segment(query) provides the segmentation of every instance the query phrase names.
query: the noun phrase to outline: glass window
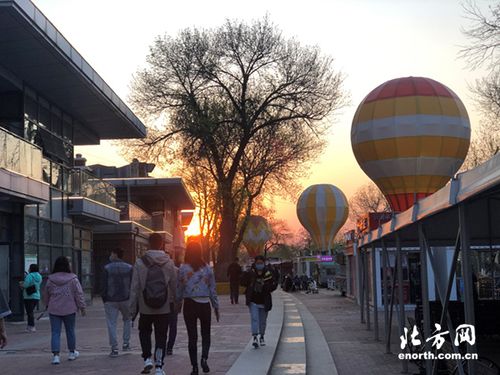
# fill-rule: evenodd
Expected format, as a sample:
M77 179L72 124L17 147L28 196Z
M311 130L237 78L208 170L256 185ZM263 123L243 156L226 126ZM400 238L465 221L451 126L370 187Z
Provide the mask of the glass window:
M92 272L92 259L91 252L87 251L82 251L81 254L81 261L82 275L90 275Z
M51 207L51 217L53 220L62 221L63 214L62 210L63 202L63 196L62 192L56 191L58 190L51 189L51 201L50 199Z
M44 274L42 275L47 275L51 273L51 268L52 270L51 264L50 251L50 247L46 246L39 246L39 250L38 255L40 273Z
M73 250L73 261L72 268L73 272L79 275L81 275L81 268L80 255L81 251L79 250Z
M62 136L63 122L62 118L60 113L56 113L54 112L52 113L51 124L51 128L52 132L59 136Z
M72 246L73 236L73 226L70 224L64 224L63 229L63 241L64 245L71 246Z
M62 132L63 138L71 142L73 142L73 128L72 121L70 117L66 115L64 115L63 118L63 127Z
M26 215L37 216L38 216L38 205L36 204L32 204L30 205L25 205L25 207L24 211Z
M55 163L52 163L51 172L51 185L57 188L62 190L63 185L63 181L62 168L61 166Z
M63 241L63 225L59 223L52 222L51 225L52 230L52 234L51 243L59 245L62 245Z
M37 247L36 245L26 244L24 247L25 268L24 269L27 273L29 269L29 268L31 264L38 264L38 254Z
M35 99L28 95L25 95L25 98L24 109L26 117L35 122L39 121L38 120L38 105L36 99Z
M53 263L59 257L63 255L63 248L61 247L52 247L52 257Z
M38 120L40 124L44 126L48 129L50 129L50 124L51 116L50 111L46 106L42 105L40 105L39 108L39 118Z
M63 167L63 171L62 169L63 175L63 190L68 193L72 193L73 191L73 189L72 170L68 168Z
M37 136L38 132L38 128L36 124L32 121L26 119L25 121L24 130L24 138L30 142L35 144L39 144L40 142L39 136L38 138Z
M49 183L51 182L51 165L50 167L51 162L48 159L42 158L42 171L43 181Z
M50 202L42 204L39 205L39 216L45 218L50 219L51 215L50 214Z
M91 250L91 241L86 240L82 240L81 243L81 248L87 250Z
M87 240L91 240L91 232L88 230L83 230L82 228L81 233L81 238Z
M74 263L73 262L73 253L72 248L64 247L63 250L63 255L67 257L70 261L70 264ZM78 273L78 270L76 270L72 269L72 270L74 273Z
M37 219L32 217L26 216L25 215L24 232L24 238L25 242L34 243L38 242L38 232Z
M39 242L42 243L50 243L50 235L51 231L50 226L50 222L46 220L39 220Z

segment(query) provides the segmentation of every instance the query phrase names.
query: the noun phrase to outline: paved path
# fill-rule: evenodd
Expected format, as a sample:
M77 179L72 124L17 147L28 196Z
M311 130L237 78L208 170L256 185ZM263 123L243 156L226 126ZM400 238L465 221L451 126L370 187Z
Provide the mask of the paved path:
M338 373L342 375L358 374L383 375L400 374L402 369L401 363L396 354L385 354L385 344L381 341L375 341L373 330L367 331L365 325L360 323L359 306L349 299L340 296L338 292L332 292L321 289L319 294L313 295L307 295L303 293L292 294L301 301L311 313L321 328L332 354ZM393 353L398 353L399 340L397 336L398 329L393 327ZM409 374L417 372L416 368L410 363ZM379 323L381 338L383 334L383 323ZM379 317L383 316L382 312Z
M373 331L368 331L359 321L359 307L350 300L330 291L321 290L318 295L307 295L303 293L288 294L281 291L274 292L275 305L269 316L269 327L266 339L268 346L255 350L249 346L250 334L248 308L243 304L230 306L227 296L221 296L221 308L222 318L220 324L213 321L212 344L209 361L213 374L256 375L310 374L315 375L336 375L367 374L382 375L401 374L401 363L395 354L384 354L384 343L373 340ZM132 351L122 354L117 358L108 358L107 333L102 305L98 301L89 310L88 316L77 320L77 344L82 356L75 362L66 362L67 354L63 351L61 366L50 366L49 321L43 318L37 325L38 332L31 334L23 333L24 323L8 323L9 343L7 350L0 350L0 375L20 374L28 371L35 374L138 374L142 368L137 329L133 330ZM182 317L179 318L179 332L173 356L166 358L165 370L168 375L190 374L190 367L187 352L187 336ZM397 352L397 337L394 338L394 352ZM416 370L410 366L410 374ZM61 347L65 348L65 338Z
M50 340L50 331L48 319L44 318L37 323L37 332L33 334L24 333L25 323L8 323L9 345L5 350L0 350L0 374L5 375L21 374L27 371L31 374L66 374L70 373L74 375L87 374L138 374L142 369L142 361L139 348L138 332L135 327L132 332L132 351L120 354L119 358L108 358L109 350L107 332L102 304L95 301L93 306L88 309L88 314L85 318L77 317L77 348L81 353L80 358L73 362L67 362L66 341L63 333L62 338L62 363L58 366L51 365ZM228 302L228 296L221 296L221 323L212 322L212 345L210 353L209 364L212 370L210 374L226 374L228 370L245 348L250 338L250 321L248 309L244 304L232 305ZM187 336L182 316L179 316L179 330L173 356L166 357L166 363L165 368L167 375L176 375L189 374L191 369L187 352Z

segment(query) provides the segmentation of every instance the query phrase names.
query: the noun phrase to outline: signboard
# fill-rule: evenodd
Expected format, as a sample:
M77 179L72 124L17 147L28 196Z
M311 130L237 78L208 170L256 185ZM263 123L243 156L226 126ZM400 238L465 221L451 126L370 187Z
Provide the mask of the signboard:
M334 257L330 255L318 255L317 258L318 261L321 262L332 262L334 261Z

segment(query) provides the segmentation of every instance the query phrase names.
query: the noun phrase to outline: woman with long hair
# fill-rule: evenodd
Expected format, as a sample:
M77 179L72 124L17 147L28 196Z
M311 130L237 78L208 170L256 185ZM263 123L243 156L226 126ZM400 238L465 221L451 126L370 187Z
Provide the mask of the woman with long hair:
M79 309L83 317L85 314L85 301L83 291L80 283L76 275L72 273L68 257L61 256L56 259L52 273L48 278L45 291L47 310L49 314L51 329L51 348L53 355L52 364L56 365L60 364L60 337L62 324L64 324L69 352L68 360L73 361L80 355L76 348L76 338L75 333L76 313Z
M197 321L200 320L202 343L202 353L201 364L202 370L206 373L210 371L209 367L207 363L210 345L211 327L211 304L214 311L217 321L219 321L219 306L214 274L211 268L203 259L201 245L197 242L189 242L186 248L184 264L181 265L178 275L177 292L177 299L179 303L183 302L183 313L188 335L188 347L191 364L193 369L191 374L195 375L199 374L197 358Z
M26 275L23 282L21 282L21 286L23 290L23 296L25 308L27 316L27 325L26 332L36 332L35 326L34 311L40 299L40 289L42 281L42 277L39 272L39 268L37 264L30 264L29 271Z

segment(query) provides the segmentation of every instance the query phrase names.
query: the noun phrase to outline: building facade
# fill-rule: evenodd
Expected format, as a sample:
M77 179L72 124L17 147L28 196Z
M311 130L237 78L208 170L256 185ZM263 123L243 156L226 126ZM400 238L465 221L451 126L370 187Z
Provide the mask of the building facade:
M77 273L88 296L92 289L92 260L93 228L99 224L120 222L120 211L116 206L116 191L114 186L84 170L74 167L74 146L96 144L105 139L145 137L146 129L142 123L34 4L27 0L0 0L0 287L9 300L14 319L23 319L22 294L18 285L30 263L38 263L44 277L50 272L55 259L63 254L71 259L73 270Z
M193 217L193 211L195 206L189 192L180 178L155 178L148 176L155 168L154 164L144 163L134 159L131 164L120 167L112 167L100 165L93 165L88 167L95 175L101 177L105 183L112 185L116 191L116 206L120 211L120 223L110 223L99 225L94 228L94 262L95 276L94 290L97 294L101 286L101 270L108 261L110 250L119 247L124 250L124 260L133 264L148 248L148 236L154 232L162 234L165 242L165 248L177 265L183 261L185 246L184 232Z

